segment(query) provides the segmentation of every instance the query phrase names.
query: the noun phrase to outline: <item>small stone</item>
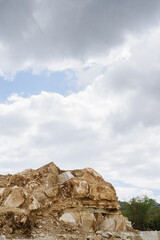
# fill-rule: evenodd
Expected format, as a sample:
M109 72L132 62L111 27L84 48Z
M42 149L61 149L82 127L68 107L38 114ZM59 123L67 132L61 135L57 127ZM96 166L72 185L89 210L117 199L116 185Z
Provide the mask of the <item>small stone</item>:
M67 223L71 225L76 225L76 220L74 218L71 213L66 212L60 217L59 221L61 221L65 223Z
M29 206L28 208L31 210L35 210L41 207L40 206L40 205L37 199L32 195L30 195L30 197L32 201L32 202Z
M24 198L24 194L22 189L20 188L13 188L11 194L9 195L4 203L4 206L7 207L16 208L21 206L19 205L22 205L25 199Z
M96 235L94 238L94 240L102 240L102 236L100 235Z
M12 227L11 229L8 225L4 225L3 228L3 233L7 234L11 234L13 232Z
M5 189L6 188L0 188L0 198L2 196Z

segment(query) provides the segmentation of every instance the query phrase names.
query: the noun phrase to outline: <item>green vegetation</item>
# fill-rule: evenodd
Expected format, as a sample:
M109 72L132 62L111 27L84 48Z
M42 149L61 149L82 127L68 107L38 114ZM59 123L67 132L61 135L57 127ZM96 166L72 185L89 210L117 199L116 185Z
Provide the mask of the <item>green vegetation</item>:
M124 216L129 217L127 218L131 221L134 228L140 230L150 230L148 229L155 230L160 230L160 208L159 204L156 203L156 201L145 196L146 197L140 198L141 197L133 198L131 199L129 203L125 202L119 202L121 206L121 211Z

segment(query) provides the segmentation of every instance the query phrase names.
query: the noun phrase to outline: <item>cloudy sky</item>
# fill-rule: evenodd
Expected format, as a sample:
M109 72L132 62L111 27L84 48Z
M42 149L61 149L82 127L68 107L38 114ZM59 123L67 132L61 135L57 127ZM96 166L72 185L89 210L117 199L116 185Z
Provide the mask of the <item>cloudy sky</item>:
M18 172L26 168L37 168L51 161L55 162L60 168L65 169L92 167L102 174L105 179L115 185L120 200L127 200L133 196L146 195L155 199L160 203L160 13L160 0L154 0L27 0L0 0L0 173L2 174Z

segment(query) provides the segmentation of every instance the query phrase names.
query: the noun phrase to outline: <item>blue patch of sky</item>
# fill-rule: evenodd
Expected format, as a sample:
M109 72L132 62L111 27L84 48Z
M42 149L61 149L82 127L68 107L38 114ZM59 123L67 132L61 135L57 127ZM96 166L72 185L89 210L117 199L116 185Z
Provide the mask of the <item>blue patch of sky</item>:
M109 180L110 184L111 182L113 186L116 187L124 187L133 188L134 186L130 184L125 183L121 181Z
M132 184L128 184L121 181L119 181L109 180L109 181L114 187L118 187L131 188L136 188L142 190L142 189L146 189L152 191L155 196L160 196L160 190L153 189L140 187L133 186ZM107 179L106 180L107 182Z
M36 95L41 93L41 91L53 92L58 93L64 96L68 95L72 92L78 92L78 90L76 84L76 80L74 74L71 69L66 71L60 72L52 72L44 71L39 74L33 74L32 71L21 71L16 74L13 81L10 81L6 80L2 77L0 77L0 101L1 103L6 101L8 97L12 95L13 94L17 94L25 98L30 96L32 95Z

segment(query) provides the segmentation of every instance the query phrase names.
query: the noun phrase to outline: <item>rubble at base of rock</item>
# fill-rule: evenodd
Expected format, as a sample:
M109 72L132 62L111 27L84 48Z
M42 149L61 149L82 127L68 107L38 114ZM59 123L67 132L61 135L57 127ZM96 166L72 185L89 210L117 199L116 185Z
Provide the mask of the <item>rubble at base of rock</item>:
M135 232L127 218L123 217L120 212L120 208L115 190L111 184L107 182L93 169L89 168L68 171L60 170L54 163L50 163L36 170L29 169L14 175L0 175L0 231L1 237L5 236L8 238L37 238L52 237L56 236L56 239L83 239L90 240L115 239L131 239L131 235Z

